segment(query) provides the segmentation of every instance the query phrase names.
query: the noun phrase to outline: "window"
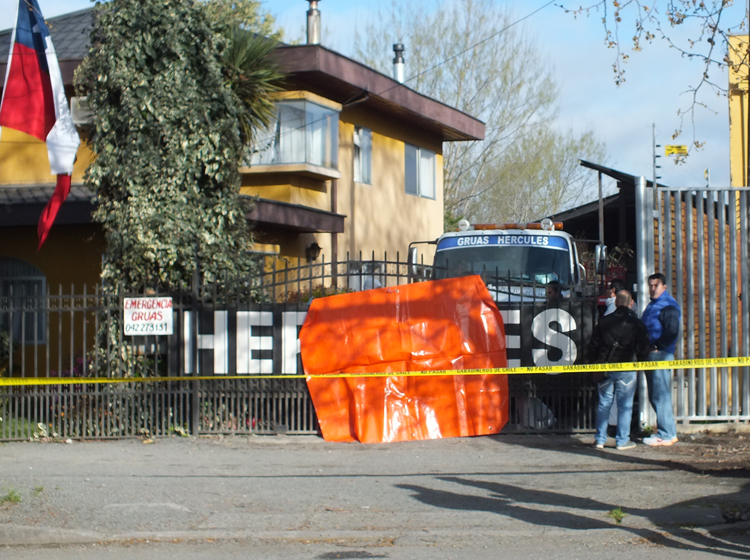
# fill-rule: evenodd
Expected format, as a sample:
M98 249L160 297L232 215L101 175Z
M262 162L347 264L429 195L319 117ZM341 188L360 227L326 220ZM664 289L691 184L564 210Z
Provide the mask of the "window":
M355 126L353 139L354 153L353 157L354 161L354 181L368 184L372 184L371 170L372 168L372 132L368 129L359 126Z
M405 193L427 198L435 199L435 173L436 157L434 152L405 143Z
M467 246L440 250L439 247L435 254L434 263L438 278L461 276L471 274L481 274L485 280L514 280L522 282L545 284L552 280L556 280L565 285L571 284L571 258L568 249L554 246L519 246L490 245L486 246Z
M45 342L46 324L46 314L44 310L44 297L46 293L46 280L42 272L32 265L18 259L8 258L0 258L0 330L5 331L11 338L13 344L32 344Z
M338 111L306 100L281 100L276 102L277 111L275 119L266 132L259 134L256 151L251 154L250 165L294 164L302 163L338 169Z

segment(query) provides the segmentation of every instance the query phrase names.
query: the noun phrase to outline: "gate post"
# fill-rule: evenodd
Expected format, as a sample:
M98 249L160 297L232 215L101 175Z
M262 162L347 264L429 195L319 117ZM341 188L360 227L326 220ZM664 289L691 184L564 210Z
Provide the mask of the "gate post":
M200 319L200 307L198 303L200 276L198 254L198 249L196 244L195 255L196 260L192 283L192 306L191 339L189 342L192 348L191 356L192 362L192 375L196 376L200 375L200 365L198 346L198 323ZM199 396L200 384L200 380L193 380L191 388L191 415L192 433L194 437L198 437L200 430L200 400Z
M638 315L642 316L650 298L648 288L648 276L653 273L654 253L653 237L654 233L653 220L653 193L648 192L646 178L641 176L635 184L636 244L637 274L637 293ZM655 423L655 412L649 403L645 373L641 370L638 374L638 408L639 428Z

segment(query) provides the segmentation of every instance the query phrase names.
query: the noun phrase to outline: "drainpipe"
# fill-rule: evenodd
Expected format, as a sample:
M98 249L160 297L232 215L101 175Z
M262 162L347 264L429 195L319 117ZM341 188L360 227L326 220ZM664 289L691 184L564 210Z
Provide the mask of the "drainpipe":
M334 288L338 288L338 276L337 272L338 260L338 235L335 231L331 233L331 261L332 281L332 285ZM335 214L338 212L338 183L336 179L331 180L331 212Z
M395 55L393 61L393 76L396 81L400 83L404 83L404 59L403 54L405 49L403 43L393 44L393 50Z
M355 251L356 243L356 233L355 229L356 219L356 187L354 179L354 160L352 156L352 161L350 171L349 191L350 195L350 216L348 216L349 240L349 248L346 255L352 254L356 255ZM353 106L369 100L369 92L363 90L361 94L354 100L344 105L345 109ZM337 181L334 180L334 185L337 185ZM355 256L348 258L357 258ZM353 148L352 153L353 156Z
M309 4L309 9L307 12L307 44L312 45L316 45L320 44L321 32L321 19L320 12L318 9L318 0L308 0Z

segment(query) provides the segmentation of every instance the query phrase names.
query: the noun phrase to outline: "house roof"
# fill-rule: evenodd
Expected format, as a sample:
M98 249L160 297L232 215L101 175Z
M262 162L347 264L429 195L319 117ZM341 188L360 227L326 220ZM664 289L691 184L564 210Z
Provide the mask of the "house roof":
M255 199L253 209L246 215L247 219L265 226L278 227L299 232L317 232L344 233L345 215L339 214L301 205L266 199Z
M54 47L57 54L64 83L71 85L75 69L87 54L89 49L89 37L92 26L93 16L93 10L90 8L46 19ZM4 80L12 33L12 29L0 31L0 75Z
M382 114L390 115L402 122L438 135L444 141L480 140L484 138L485 126L481 121L446 104L430 98L361 63L319 45L285 46L278 48L280 65L297 88L301 86L345 106L360 104ZM64 84L72 84L74 71L88 52L94 10L90 8L47 19L53 43L57 52ZM0 76L5 76L12 29L0 32Z
M555 221L564 223L583 217L597 216L599 205L599 200L595 200L547 217ZM602 200L604 209L619 204L619 192L603 198Z
M621 208L633 208L635 204L635 186L640 176L633 175L611 168L584 160L580 160L581 166L601 173L617 181L618 192L603 198L603 208L608 217L608 221L620 219ZM566 231L577 235L580 231L585 230L588 236L594 236L594 231L598 228L599 212L599 201L596 200L562 211L548 217L556 221L563 221ZM652 182L648 180L648 186L652 187ZM665 186L659 183L660 188Z
M278 49L280 66L289 74L287 81L342 104L344 109L348 106L356 104L390 115L403 122L414 125L440 135L443 141L480 140L484 138L485 126L483 122L446 104L430 98L363 64L319 45L299 45L295 46L283 46Z
M27 204L39 203L46 204L53 193L55 189L55 185L30 185L20 184L18 185L4 185L0 192L0 205ZM90 201L95 196L93 191L82 184L72 184L66 201Z
M635 186L641 177L580 159L580 165L601 173L617 181L618 188L616 193L603 198L603 213L604 241L606 245L613 246L628 242L632 243L636 236L635 225ZM548 217L556 221L562 221L566 232L589 241L598 239L600 223L599 200L595 200L561 212ZM669 188L662 184L657 185L662 188ZM652 187L652 182L648 180L648 186Z
M344 227L345 215L299 205L264 199L256 199L251 212L247 214L248 219L259 224L301 232L324 232L343 233ZM55 185L30 185L20 184L0 187L0 227L23 226L36 226L40 215L55 190ZM95 192L82 184L73 184L65 203L61 206L55 224L86 224L92 222L91 215L95 208Z
M580 160L580 166L588 168L600 172L618 181L618 189L623 185L630 185L634 186L640 177L638 176L632 175L610 168L597 164L583 160ZM665 184L657 183L657 187L668 188ZM653 187L653 181L647 181L647 187Z
M55 189L55 185L8 185L0 188L0 227L23 226L36 226L42 211L51 197ZM55 224L86 224L92 222L91 215L94 209L94 192L81 184L73 184L65 203L61 207L55 220Z

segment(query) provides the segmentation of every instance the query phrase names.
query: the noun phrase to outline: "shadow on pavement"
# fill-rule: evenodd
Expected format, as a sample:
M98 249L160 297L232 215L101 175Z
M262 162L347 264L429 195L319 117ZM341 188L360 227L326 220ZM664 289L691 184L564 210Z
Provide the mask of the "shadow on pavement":
M742 478L750 478L750 465L744 468L732 468L720 469L691 464L689 457L676 454L674 459L650 458L637 455L633 455L632 451L640 452L639 449L645 451L653 449L639 443L636 450L623 451L617 451L613 448L598 450L594 448L592 435L592 443L584 443L574 436L558 435L504 435L487 436L500 443L548 451L555 451L608 459L610 461L676 470L681 470L690 473L715 477ZM662 453L668 453L676 447L659 447L654 449ZM677 446L690 444L676 443Z
M714 536L684 529L680 531L680 540L676 540L674 533L666 529L656 530L623 526L590 517L586 515L563 510L547 511L528 506L537 505L558 508L582 510L586 512L600 512L602 517L619 506L561 493L529 489L507 484L473 480L462 477L437 477L443 481L487 491L488 495L480 496L430 488L418 485L400 484L395 486L411 492L415 499L429 506L462 511L482 511L502 515L534 525L576 530L602 529L619 530L630 533L635 537L654 544L676 549L709 552L725 558L750 559L750 546ZM660 510L648 510L628 508L627 514L636 515L655 520ZM696 506L700 500L692 501L674 505L669 507Z
M465 475L437 477L441 481L486 491L485 496L436 489L418 485L401 484L396 487L412 492L415 499L430 506L457 510L490 512L510 517L533 525L555 527L574 530L599 529L621 530L660 546L713 553L722 557L750 559L750 542L747 524L734 526L730 524L705 530L693 530L689 526L664 528L664 520L679 509L715 507L718 503L724 508L747 507L750 484L745 485L740 491L718 496L699 498L656 509L627 508L624 513L644 517L661 528L657 530L616 525L603 517L620 505L556 492L525 488L504 483L473 480ZM594 457L618 463L652 467L658 469L682 470L694 474L705 475L700 468L677 461L635 456L621 452L601 452L573 437L557 436L514 436L510 437L494 436L496 440L505 444ZM726 477L748 476L747 469L740 472L735 470L704 473L711 476ZM602 519L591 518L586 512L600 512ZM542 505L542 510L529 506ZM552 512L548 508L562 508Z

